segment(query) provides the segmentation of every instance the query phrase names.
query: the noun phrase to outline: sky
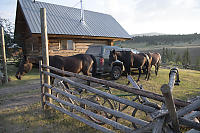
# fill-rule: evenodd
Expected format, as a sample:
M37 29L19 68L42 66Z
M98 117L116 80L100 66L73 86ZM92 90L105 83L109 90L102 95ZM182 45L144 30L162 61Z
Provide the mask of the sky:
M152 32L168 34L187 34L200 33L200 0L83 0L83 9L108 14L113 16L120 24L130 35L135 34L150 33ZM17 0L0 0L0 17L8 19L14 23L15 19L16 12ZM35 0L50 3L71 7L80 8L80 0Z

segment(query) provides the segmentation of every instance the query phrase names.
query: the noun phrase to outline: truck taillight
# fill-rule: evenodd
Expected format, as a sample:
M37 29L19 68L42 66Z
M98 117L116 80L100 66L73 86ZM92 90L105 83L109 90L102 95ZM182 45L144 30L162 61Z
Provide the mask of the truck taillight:
M104 58L100 58L100 64L103 65L104 65Z

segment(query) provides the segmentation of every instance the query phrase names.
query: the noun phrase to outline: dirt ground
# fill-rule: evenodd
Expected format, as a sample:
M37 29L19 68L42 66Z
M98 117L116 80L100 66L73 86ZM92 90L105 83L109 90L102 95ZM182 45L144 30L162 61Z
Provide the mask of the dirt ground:
M9 108L13 108L23 106L31 105L31 104L39 102L41 100L40 96L40 85L39 80L33 80L35 81L27 82L26 84L18 86L11 87L5 88L0 89L0 110L5 110ZM92 82L91 86L98 86L97 84L93 83ZM77 79L69 78L72 80L77 81ZM79 80L79 82L84 82L80 80Z
M34 103L39 102L40 98L40 87L39 80L37 80L30 83L29 82L23 85L11 87L5 88L0 89L0 110L11 108L13 108L23 106L29 105Z

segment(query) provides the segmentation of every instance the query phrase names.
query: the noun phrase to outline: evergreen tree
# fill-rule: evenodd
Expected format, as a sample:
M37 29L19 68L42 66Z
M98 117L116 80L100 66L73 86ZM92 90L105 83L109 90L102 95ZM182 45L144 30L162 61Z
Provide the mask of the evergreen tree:
M190 58L189 49L187 48L184 53L182 58L183 58L182 64L183 64L186 69L187 67L187 66L191 64Z
M176 58L176 52L172 50L171 51L171 61L175 62Z
M166 55L165 48L163 46L162 55L162 62L165 63L166 63Z
M176 57L175 61L178 66L180 64L181 66L182 62L181 57L179 53Z
M195 68L198 70L200 70L200 57L196 59Z
M169 57L170 59L169 55L170 57L169 52L169 51L166 47L165 52L165 57L166 55L165 60L166 63L169 62Z

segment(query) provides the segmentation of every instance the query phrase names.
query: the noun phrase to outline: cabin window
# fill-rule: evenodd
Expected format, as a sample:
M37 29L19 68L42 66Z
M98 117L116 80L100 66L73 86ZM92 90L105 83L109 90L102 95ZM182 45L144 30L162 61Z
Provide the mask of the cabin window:
M74 50L74 44L72 40L61 40L61 42L60 49L63 50Z

